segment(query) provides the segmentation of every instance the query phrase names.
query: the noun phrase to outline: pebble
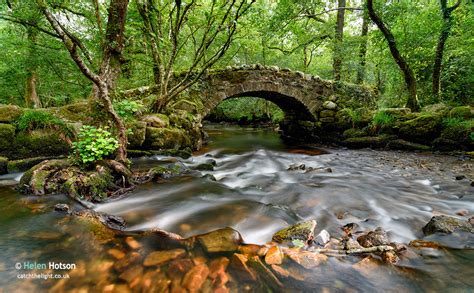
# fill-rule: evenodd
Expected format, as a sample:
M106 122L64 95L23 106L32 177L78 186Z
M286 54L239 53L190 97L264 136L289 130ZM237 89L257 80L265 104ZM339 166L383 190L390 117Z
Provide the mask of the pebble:
M330 234L325 230L323 230L315 237L314 242L318 245L323 246L329 242L330 240Z
M182 256L186 253L184 249L172 249L174 250L159 251L155 251L150 253L146 258L144 262L144 266L151 266L160 265L177 258Z

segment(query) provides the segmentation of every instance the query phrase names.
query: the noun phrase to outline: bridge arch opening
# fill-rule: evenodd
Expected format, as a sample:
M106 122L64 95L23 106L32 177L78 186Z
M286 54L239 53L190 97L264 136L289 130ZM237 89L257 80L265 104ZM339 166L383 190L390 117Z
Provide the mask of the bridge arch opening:
M208 109L211 114L216 114L216 110L218 110L220 105L226 101L230 101L237 98L256 98L270 102L281 110L283 114L283 119L293 121L299 120L310 121L316 121L315 117L302 102L295 98L284 94L272 91L266 91L262 90L260 91L249 91L243 92L229 96L221 97L214 105L211 109Z

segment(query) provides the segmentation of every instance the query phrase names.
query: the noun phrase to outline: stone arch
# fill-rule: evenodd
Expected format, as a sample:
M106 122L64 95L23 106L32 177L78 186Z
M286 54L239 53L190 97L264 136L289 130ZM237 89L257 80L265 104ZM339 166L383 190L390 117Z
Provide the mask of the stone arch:
M228 87L224 90L213 93L205 102L205 115L209 114L215 107L223 101L228 99L242 97L253 97L265 99L277 105L284 113L287 120L294 120L317 121L317 114L311 111L321 107L321 102L317 100L309 100L305 94L298 92L298 89L291 87L284 87L270 83L266 83L261 81L259 82L246 82Z

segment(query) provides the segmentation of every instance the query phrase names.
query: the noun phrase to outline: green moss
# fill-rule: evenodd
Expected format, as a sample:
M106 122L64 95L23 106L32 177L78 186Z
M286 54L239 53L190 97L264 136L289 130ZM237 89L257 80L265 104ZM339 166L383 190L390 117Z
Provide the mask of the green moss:
M350 148L385 148L388 142L397 138L396 136L383 134L382 135L376 136L355 137L349 138L343 141L343 144Z
M91 119L91 109L89 103L86 101L71 104L52 110L54 114L63 119L70 121L88 123Z
M146 127L146 137L144 145L147 148L159 150L162 149L178 149L187 146L191 145L190 139L182 129L176 128L162 128Z
M12 150L13 146L12 145L13 140L14 142L15 134L15 128L13 125L9 124L1 124L0 122L0 153L6 154L7 153Z
M418 116L417 118L406 121L399 124L399 135L406 140L424 144L425 143L430 143L436 138L440 135L441 129L442 120L441 115L436 114L424 113Z
M19 107L15 105L0 105L0 123L12 123L22 115L23 110Z
M8 158L4 157L1 157L0 155L0 175L5 174L8 172L8 167L7 169L8 163Z
M134 148L138 148L144 143L146 135L146 122L138 121L134 122L127 123L127 128L129 129L128 138L129 146L127 147Z
M19 133L15 138L13 142L14 147L14 151L10 152L11 158L18 159L30 157L48 156L55 157L68 154L69 146L61 138L59 134L51 130L35 130L30 133Z
M465 120L474 119L474 108L469 106L460 106L452 109L450 110L448 116L451 118L461 118Z
M343 132L343 137L346 138L361 137L368 136L368 134L366 131L359 129L354 128L350 128Z
M12 160L8 162L8 172L11 173L18 172L22 172L27 170L40 163L45 160L51 159L53 157L33 157L35 158L31 158L16 160Z

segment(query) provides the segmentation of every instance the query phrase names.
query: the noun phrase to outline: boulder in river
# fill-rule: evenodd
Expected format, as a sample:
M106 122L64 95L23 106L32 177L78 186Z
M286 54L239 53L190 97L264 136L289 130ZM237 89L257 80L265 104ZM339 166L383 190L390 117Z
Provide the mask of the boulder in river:
M243 240L239 232L229 227L224 228L216 230L196 237L199 242L206 252L210 253L227 252L237 251L239 245L243 243Z
M385 230L383 230L380 226L373 231L368 232L368 233L358 237L357 240L363 247L370 247L389 244L389 242L387 234Z
M436 233L441 233L450 234L456 231L462 231L467 232L474 233L474 229L472 224L467 221L464 221L460 219L443 215L439 215L441 216L436 216L432 217L430 221L423 227L423 231L425 235L428 235Z
M275 233L272 237L272 241L279 243L290 242L295 241L293 240L298 240L302 241L306 243L310 243L314 238L314 229L316 228L317 222L314 220L310 220L308 221L302 222L288 227Z

